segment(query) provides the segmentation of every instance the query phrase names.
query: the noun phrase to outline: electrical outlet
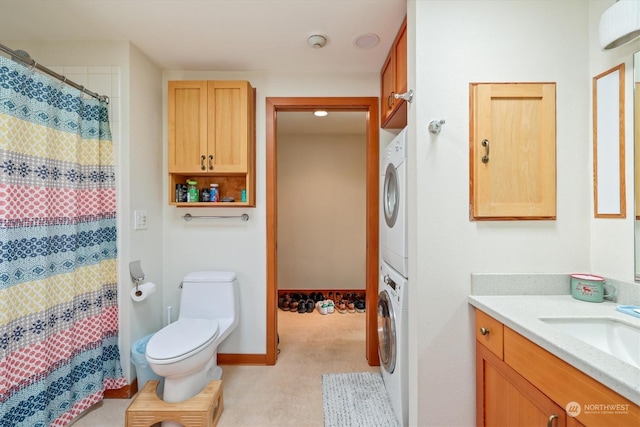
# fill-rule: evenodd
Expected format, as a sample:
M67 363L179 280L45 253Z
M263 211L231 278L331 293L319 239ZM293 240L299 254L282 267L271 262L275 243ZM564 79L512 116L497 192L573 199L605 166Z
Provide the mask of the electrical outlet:
M147 229L147 212L145 211L134 211L134 229L136 230L140 230Z

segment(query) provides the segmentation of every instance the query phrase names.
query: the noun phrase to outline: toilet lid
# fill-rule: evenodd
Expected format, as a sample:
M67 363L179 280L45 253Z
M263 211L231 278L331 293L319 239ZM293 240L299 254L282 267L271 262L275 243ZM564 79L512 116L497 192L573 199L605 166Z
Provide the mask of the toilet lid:
M181 319L165 327L155 334L149 341L147 345L146 352L147 356L157 360L172 359L181 356L194 350L206 344L217 336L219 329L219 325L217 320L209 319L187 319Z

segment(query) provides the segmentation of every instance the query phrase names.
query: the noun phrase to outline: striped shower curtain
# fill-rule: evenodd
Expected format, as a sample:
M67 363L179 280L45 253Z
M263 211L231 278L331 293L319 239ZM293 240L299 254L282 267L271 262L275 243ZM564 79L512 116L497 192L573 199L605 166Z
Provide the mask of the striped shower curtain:
M105 390L120 388L127 384L122 374L118 344L117 268L116 261L116 216L114 158L106 103L93 99L84 99L80 91L4 57L0 57L0 426L64 426L84 410L102 399Z

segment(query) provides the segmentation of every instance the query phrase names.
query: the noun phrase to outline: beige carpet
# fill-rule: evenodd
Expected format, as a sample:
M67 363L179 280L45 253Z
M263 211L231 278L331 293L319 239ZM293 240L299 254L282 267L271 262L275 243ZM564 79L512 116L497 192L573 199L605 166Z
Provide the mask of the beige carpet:
M368 366L365 354L365 313L321 315L317 312L301 314L278 310L278 321L281 351L276 366L223 366L224 396L224 410L218 427L281 427L288 426L307 427L323 427L322 374L349 372L380 372L379 367ZM131 400L119 399L107 399L76 421L73 427L122 427L124 423L124 413Z
M276 365L271 367L257 366L253 367L235 366L224 367L225 408L219 426L223 427L242 426L260 426L264 427L297 426L302 427L323 426L322 373L362 372L380 372L379 367L368 366L365 354L365 313L320 315L317 311L303 314L278 311L278 325L280 340L280 353Z

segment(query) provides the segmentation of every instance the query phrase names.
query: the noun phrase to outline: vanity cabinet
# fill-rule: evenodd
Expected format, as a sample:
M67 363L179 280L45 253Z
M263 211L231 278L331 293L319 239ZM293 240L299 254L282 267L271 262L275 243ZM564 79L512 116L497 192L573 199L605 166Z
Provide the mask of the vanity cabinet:
M211 183L217 183L219 187L219 197L233 197L235 201L231 203L216 203L215 207L255 206L255 89L246 81L169 81L168 86L168 150L169 200L171 205L195 207L199 206L212 207L212 203L185 203L176 201L176 184L185 184L187 180L196 180L199 188L208 188ZM246 195L246 202L241 201L243 189Z
M394 95L407 92L407 47L406 18L405 18L384 63L381 73L381 127L388 129L399 129L404 128L407 124L407 102L402 99L396 99Z
M543 220L556 219L556 83L471 83L470 91L470 220Z
M503 426L516 427L520 426L579 427L601 426L620 427L640 424L640 407L600 383L479 310L476 310L476 426ZM613 404L624 409L619 413L608 411L588 411L586 405ZM567 408L573 408L575 403L582 405L580 413L566 413Z
M550 426L557 427L566 426L567 418L565 411L521 376L483 345L477 344L477 374L481 380L477 386L478 426L502 426L506 427L529 426Z

